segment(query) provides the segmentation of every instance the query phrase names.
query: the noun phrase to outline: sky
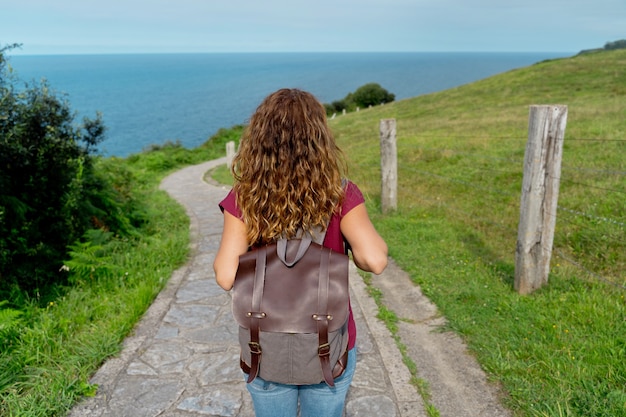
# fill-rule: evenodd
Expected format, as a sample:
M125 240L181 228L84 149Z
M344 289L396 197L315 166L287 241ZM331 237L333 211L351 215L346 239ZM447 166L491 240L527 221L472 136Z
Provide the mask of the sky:
M602 47L608 42L626 38L626 0L96 0L0 0L0 47L16 43L23 45L14 54L192 53L197 52L570 52Z

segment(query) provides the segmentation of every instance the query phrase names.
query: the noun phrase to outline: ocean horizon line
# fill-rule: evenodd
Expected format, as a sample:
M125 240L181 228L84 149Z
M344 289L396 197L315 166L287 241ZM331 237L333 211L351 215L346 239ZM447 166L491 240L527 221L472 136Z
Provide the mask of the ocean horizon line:
M124 52L120 51L116 52L61 52L39 53L27 53L19 52L19 47L5 52L9 57L13 56L26 57L34 57L53 56L57 57L70 56L118 56L157 55L161 56L166 55L338 55L342 54L351 55L370 55L374 54L381 55L407 55L411 54L428 55L440 55L444 54L465 55L470 55L483 54L487 55L508 54L522 55L529 54L556 54L561 58L565 54L575 54L580 51L469 51L220 51L176 52L172 51L152 52Z

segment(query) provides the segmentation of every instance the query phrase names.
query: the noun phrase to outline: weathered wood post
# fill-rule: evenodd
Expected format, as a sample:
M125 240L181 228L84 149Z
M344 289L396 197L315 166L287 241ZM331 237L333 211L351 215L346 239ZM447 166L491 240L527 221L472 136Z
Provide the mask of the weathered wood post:
M528 141L525 153L521 202L516 253L514 287L521 294L528 294L547 283L550 267L559 189L563 143L567 117L567 106L559 105L530 106Z
M381 175L381 184L382 188L381 193L382 212L385 214L397 208L397 157L396 134L396 119L381 119L380 124Z
M230 141L226 143L227 162L227 166L229 170L230 169L235 153L235 143L234 141Z

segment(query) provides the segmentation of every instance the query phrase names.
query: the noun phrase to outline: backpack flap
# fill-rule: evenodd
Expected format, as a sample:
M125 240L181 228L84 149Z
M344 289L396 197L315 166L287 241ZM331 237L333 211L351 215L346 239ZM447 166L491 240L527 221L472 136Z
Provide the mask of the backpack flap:
M348 256L342 253L335 252L311 241L305 256L291 266L287 266L280 258L277 252L277 243L255 249L240 256L239 266L232 292L234 316L239 325L246 328L250 327L250 313L265 313L260 320L261 330L269 332L302 333L318 333L318 322L313 315L325 315L329 317L329 331L335 331L341 328L348 318L349 311ZM257 293L262 290L262 297L260 303L260 311L253 311L253 296L258 250L265 250L265 277L262 289L257 288ZM326 311L318 311L318 300L320 261L322 257L328 257L328 302ZM301 246L299 239L287 241L286 259L295 259Z

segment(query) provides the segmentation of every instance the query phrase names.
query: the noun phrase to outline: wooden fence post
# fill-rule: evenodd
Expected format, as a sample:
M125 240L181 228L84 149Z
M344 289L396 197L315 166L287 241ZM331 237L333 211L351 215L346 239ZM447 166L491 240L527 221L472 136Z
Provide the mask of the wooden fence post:
M230 169L235 153L235 143L234 141L230 141L226 143L227 162L227 166L229 170Z
M550 267L559 189L563 143L567 117L567 106L558 105L530 106L528 140L525 153L521 202L515 264L515 289L521 294L528 294L547 283Z
M385 214L397 208L397 158L396 135L396 119L382 119L380 122L380 138L381 160L381 186L382 184L381 196L382 212Z

